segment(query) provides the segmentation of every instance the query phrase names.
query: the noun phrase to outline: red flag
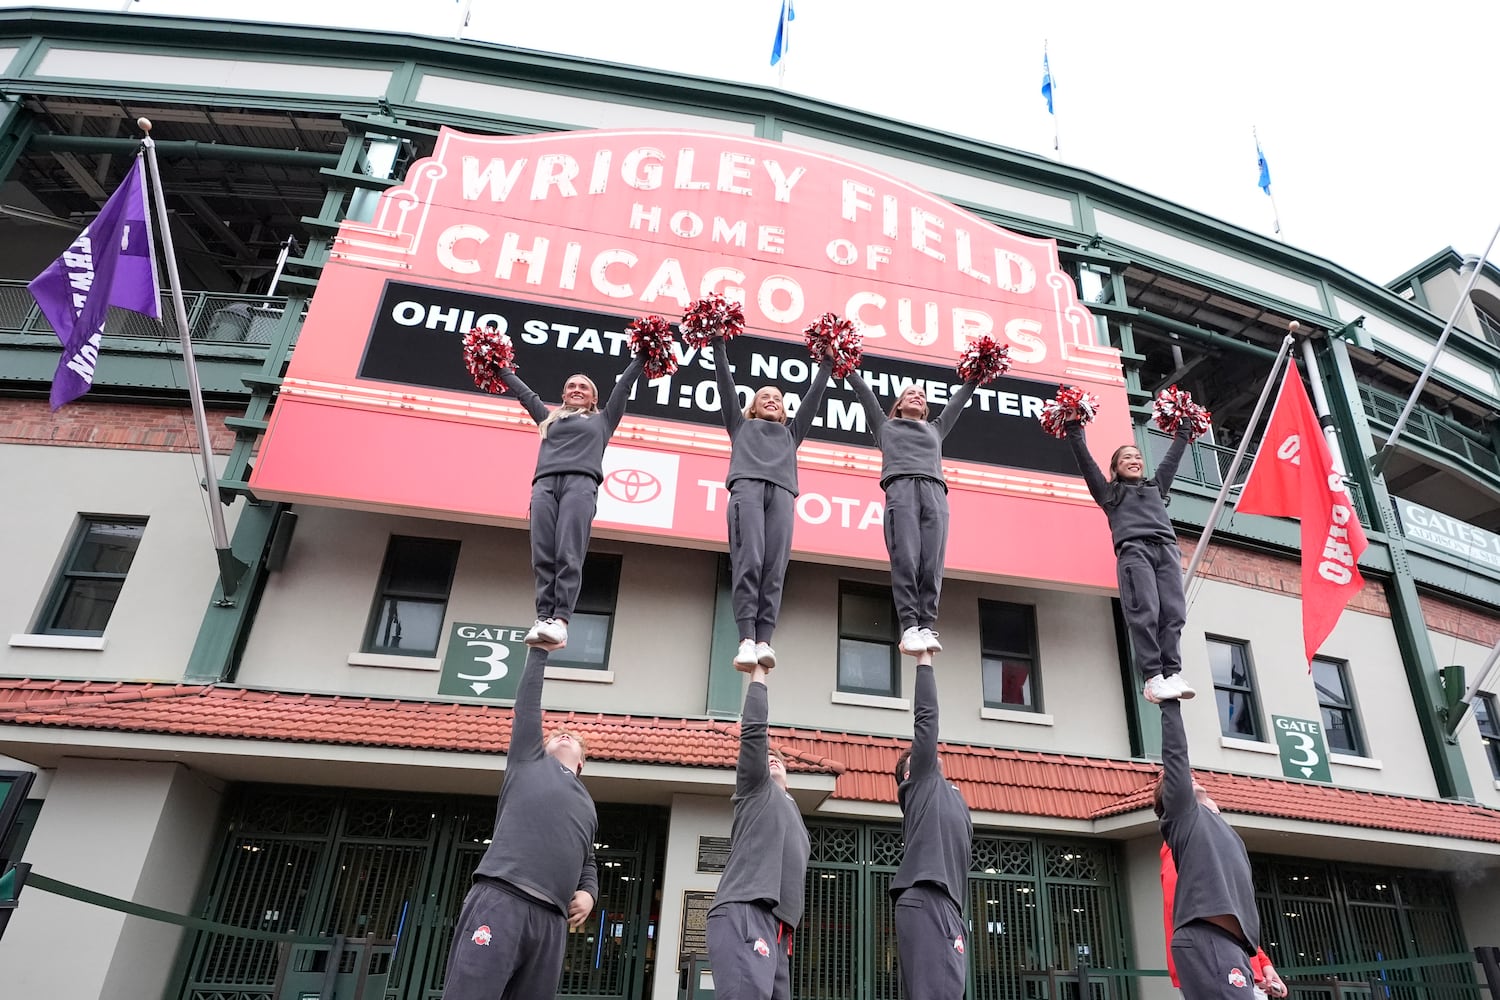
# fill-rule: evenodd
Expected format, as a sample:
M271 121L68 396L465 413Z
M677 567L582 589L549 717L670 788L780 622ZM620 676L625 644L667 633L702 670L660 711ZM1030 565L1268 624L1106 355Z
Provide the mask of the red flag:
M1335 469L1329 447L1294 362L1289 363L1262 442L1236 507L1237 512L1301 519L1303 629L1305 650L1309 663L1333 628L1347 603L1364 585L1356 563L1368 545L1342 477Z

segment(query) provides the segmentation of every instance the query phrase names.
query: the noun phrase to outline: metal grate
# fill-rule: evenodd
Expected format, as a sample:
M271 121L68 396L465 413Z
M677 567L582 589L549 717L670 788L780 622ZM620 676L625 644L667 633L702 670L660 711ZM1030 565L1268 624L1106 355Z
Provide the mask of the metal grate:
M1031 880L971 875L969 882L969 926L968 953L973 983L973 1000L1010 1000L1023 994L1021 972L1043 969L1036 887Z
M856 996L858 925L861 872L854 867L838 867L822 864L809 864L805 913L796 935L790 970L793 995L800 1000L848 1000Z

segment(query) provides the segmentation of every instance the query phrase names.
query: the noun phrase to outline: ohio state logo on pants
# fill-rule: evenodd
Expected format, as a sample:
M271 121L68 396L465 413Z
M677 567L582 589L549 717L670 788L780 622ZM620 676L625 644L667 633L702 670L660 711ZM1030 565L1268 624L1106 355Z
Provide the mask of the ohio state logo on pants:
M1236 988L1242 988L1246 986L1246 979L1242 971L1238 968L1234 968L1230 970L1227 978L1229 983Z
M753 948L756 953L767 958L770 954L769 946L764 938L759 938L753 943Z
M492 939L492 932L488 925L482 925L473 932L472 941L477 945L486 946L490 944Z
M961 935L954 938L953 946L954 950L961 955L965 953L964 941Z

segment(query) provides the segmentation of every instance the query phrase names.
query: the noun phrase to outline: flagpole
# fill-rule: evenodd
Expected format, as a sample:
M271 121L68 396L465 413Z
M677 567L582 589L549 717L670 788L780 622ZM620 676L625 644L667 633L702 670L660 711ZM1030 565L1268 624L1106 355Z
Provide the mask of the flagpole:
M1315 411L1330 451L1334 471L1341 476L1347 474L1330 409L1311 340L1305 338L1301 344L1304 362L1307 368L1312 390Z
M1185 593L1208 550L1208 542L1214 531L1227 499L1229 491L1233 488L1239 467L1243 461L1271 391L1289 355L1299 323L1294 320L1289 323L1289 332L1284 338L1263 388L1250 417L1238 448L1206 522L1203 532L1197 541L1183 580L1183 589Z
M233 604L229 600L236 591L241 576L248 567L232 555L219 497L218 480L199 377L191 345L191 333L187 317L154 143L150 135L152 124L146 117L137 118L137 124L145 134L142 144L146 150L153 196L163 248L170 291L181 341L189 395L197 430L204 488L209 492L209 510L212 539L218 558L224 605Z
M1274 194L1273 194L1269 186L1266 192L1273 207L1273 233L1284 241L1281 225L1279 219L1279 211Z
M1393 452L1395 443L1401 434L1429 378L1465 304L1470 301L1470 295L1496 242L1500 237L1500 227L1497 227L1484 251L1478 259L1436 343L1431 357L1422 371L1405 406L1393 426L1384 445L1371 461L1370 466L1373 474L1380 475Z

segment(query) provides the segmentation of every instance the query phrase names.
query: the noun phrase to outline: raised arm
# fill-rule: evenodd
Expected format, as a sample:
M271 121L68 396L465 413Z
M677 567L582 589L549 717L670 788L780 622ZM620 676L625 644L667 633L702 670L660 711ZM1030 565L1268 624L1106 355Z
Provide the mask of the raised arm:
M925 664L919 663L916 669L914 733L909 764L911 779L918 780L937 772L937 751L939 714L934 670L930 663Z
M1163 765L1163 818L1178 819L1193 813L1197 807L1185 728L1182 718L1180 701L1173 699L1160 702L1161 718L1161 749Z
M1106 503L1108 484L1102 472L1088 450L1082 423L1073 423L1066 426L1066 438L1091 495L1100 506Z
M739 407L739 400L732 374L729 368L727 341L721 338L714 341L714 365L723 422L732 439L746 419Z
M737 761L735 794L739 796L748 795L770 779L768 760L768 693L766 685L760 681L752 681L748 686L742 713L739 755Z
M633 389L644 369L645 361L644 356L637 356L624 371L609 394L602 411L611 433L616 429L622 418Z
M512 371L501 372L501 380L527 411L534 421L539 424L549 416L549 410L537 394Z
M541 699L547 654L546 650L528 646L525 667L516 694L513 710L512 733L507 754L511 759L538 760L544 755L541 710Z
M800 445L812 428L813 422L821 408L821 399L826 389L832 368L832 359L824 358L818 368L806 394L802 399L795 417L793 418L791 428L795 444Z
M965 382L957 391L951 395L941 414L930 422L938 429L940 437L946 437L963 414L967 403L977 387L977 382Z
M888 418L879 401L859 371L855 370L848 377L848 382L853 388L865 412L867 420L867 428L878 445L880 441L880 431Z
M1167 494L1190 439L1187 423L1183 421L1179 426L1172 443L1155 471L1154 479L1164 496Z

